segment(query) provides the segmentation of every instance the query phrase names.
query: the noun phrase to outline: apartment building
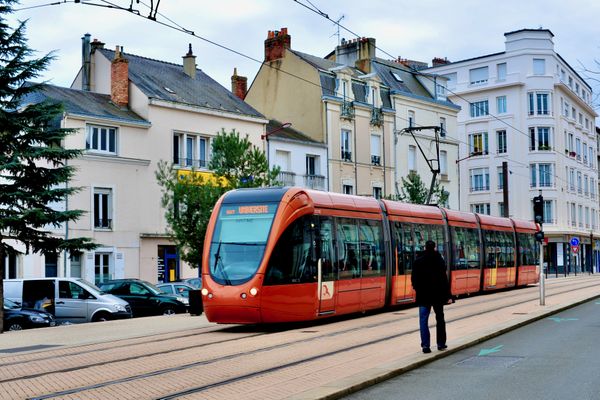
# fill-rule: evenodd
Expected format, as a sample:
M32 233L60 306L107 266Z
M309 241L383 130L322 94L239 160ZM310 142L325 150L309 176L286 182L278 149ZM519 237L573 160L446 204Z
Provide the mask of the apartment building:
M62 127L75 129L76 133L66 139L64 147L84 150L83 156L71 162L77 171L71 184L82 189L58 207L86 210L86 214L76 222L53 230L56 235L91 237L99 246L96 250L77 254L25 255L14 261L13 276L18 277L63 276L82 277L93 283L115 278L136 277L155 283L199 275L199 270L181 262L177 250L169 238L161 200L161 190L155 177L158 162L162 160L170 162L183 173L195 169L198 173L211 174L206 168L210 159L211 140L223 129L228 132L234 129L242 135L247 135L252 143L261 149L268 121L258 112L197 68L194 55L190 45L181 65L126 53L118 45L115 51L104 48L104 44L85 35L82 39L82 66L70 89L47 85L44 90L27 99L26 103L48 100L63 102L65 111L60 121Z
M549 29L524 29L506 33L505 49L501 52L454 62L439 58L427 71L447 78L448 99L462 107L458 117L458 129L460 140L460 181L461 209L478 213L503 216L508 211L508 216L525 219L533 219L532 199L541 193L544 198L544 229L546 236L545 256L550 273L588 269L591 265L598 266L598 254L591 249L600 234L598 214L598 151L595 121L597 115L592 106L592 89L554 48L553 35ZM503 202L503 161L508 165L508 205ZM573 249L569 242L575 236L581 244L578 249Z

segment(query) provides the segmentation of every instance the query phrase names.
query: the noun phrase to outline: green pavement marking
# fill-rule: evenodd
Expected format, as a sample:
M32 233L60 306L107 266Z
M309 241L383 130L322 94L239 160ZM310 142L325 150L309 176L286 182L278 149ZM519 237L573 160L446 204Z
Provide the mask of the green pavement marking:
M558 323L560 323L566 321L576 321L579 319L577 318L563 318L555 317L551 317L547 319L549 319L554 321Z
M499 352L503 345L499 345L495 347L490 349L483 349L479 352L478 356L485 356L492 353Z
M600 305L600 302L596 302L594 303Z

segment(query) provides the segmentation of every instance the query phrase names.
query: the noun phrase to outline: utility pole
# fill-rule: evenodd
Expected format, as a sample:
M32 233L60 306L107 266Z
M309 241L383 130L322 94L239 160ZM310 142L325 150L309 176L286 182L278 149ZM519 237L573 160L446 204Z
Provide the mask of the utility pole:
M440 172L440 167L439 156L440 152L439 147L440 142L439 139L440 126L421 126L419 127L408 127L403 129L398 132L401 134L407 132L411 134L421 153L428 165L432 174L432 178L426 202L426 204L430 204L431 197L434 189L437 176ZM421 131L424 130L434 130L434 137L436 148L436 157L432 159L428 159L421 146L414 134L414 131ZM435 168L433 162L435 162Z
M539 256L539 274L540 296L540 305L543 306L545 305L545 277L543 267L543 256L544 234L543 230L544 210L544 203L541 189L538 196L534 197L533 201L534 217L535 222L539 224L540 230L535 233L536 240L539 242L540 251Z
M503 180L503 195L504 213L504 217L508 218L510 214L509 211L509 207L508 184L508 164L507 160L502 162Z

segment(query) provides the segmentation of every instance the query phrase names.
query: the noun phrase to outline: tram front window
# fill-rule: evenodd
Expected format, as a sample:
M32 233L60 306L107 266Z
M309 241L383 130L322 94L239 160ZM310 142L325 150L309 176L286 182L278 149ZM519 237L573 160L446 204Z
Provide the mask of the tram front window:
M211 276L216 282L226 285L236 285L248 281L256 272L261 262L272 223L278 204L257 204L251 205L245 204L243 205L223 205L220 210L215 227L210 247L209 263Z

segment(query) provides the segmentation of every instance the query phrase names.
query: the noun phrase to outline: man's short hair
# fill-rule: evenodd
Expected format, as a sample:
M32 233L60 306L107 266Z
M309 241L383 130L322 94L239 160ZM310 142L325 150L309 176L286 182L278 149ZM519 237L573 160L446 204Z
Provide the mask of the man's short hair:
M434 241L430 240L427 240L425 244L425 249L429 251L434 250L436 246L436 243Z

